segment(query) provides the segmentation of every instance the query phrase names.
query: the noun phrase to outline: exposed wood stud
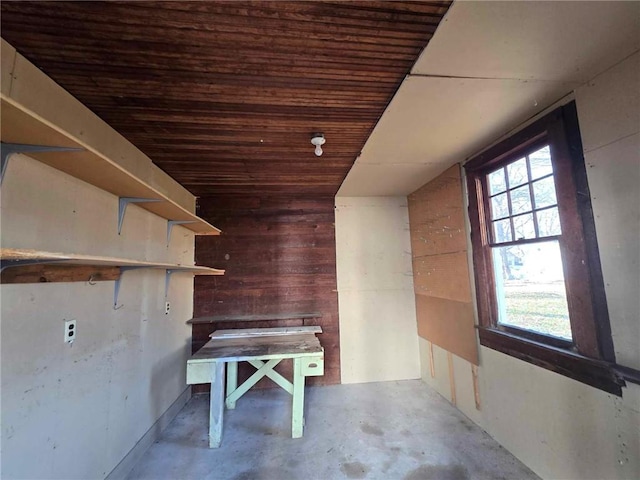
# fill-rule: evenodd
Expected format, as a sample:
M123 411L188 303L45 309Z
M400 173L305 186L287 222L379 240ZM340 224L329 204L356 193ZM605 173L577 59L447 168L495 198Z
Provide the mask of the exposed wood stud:
M433 348L433 344L432 342L428 342L429 348L429 356L430 372L431 378L435 378L435 370L434 359Z
M481 406L479 386L478 377L478 366L474 365L471 365L471 370L473 386L475 405L476 410L481 410Z
M450 389L451 398L451 402L455 407L457 404L456 392L455 381L454 368L453 361L453 357L451 352L447 352L448 367L449 371Z

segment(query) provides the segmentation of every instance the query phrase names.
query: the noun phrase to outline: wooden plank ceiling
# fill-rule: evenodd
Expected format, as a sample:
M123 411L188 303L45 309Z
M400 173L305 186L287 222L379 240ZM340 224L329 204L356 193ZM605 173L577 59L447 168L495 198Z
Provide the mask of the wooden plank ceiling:
M370 1L342 2L12 2L1 3L1 35L20 52L144 152L161 168L197 196L226 194L251 194L334 195L386 106L434 32L451 2L376 2ZM326 135L325 155L317 159L309 140L315 131Z

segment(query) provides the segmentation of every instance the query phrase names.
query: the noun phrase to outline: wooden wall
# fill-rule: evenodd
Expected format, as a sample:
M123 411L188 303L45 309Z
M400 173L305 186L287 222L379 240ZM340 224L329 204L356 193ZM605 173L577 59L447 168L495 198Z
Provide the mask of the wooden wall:
M409 196L408 201L418 333L421 337L477 365L478 361L477 343L467 256L467 248L464 217L464 209L460 165L456 164Z
M283 326L318 325L323 329L320 340L325 349L325 377L309 377L308 384L340 384L339 333L337 293L334 212L334 197L328 196L303 199L281 196L232 196L203 197L199 201L199 215L222 230L222 236L196 236L196 263L200 265L215 265L226 270L225 277L195 278L194 316L279 314L320 312L322 318L251 322L233 322L193 325L193 351L200 349L214 329ZM285 363L280 370L289 376L291 367ZM254 370L248 367L240 371L241 378ZM273 385L270 381L262 379L262 386Z

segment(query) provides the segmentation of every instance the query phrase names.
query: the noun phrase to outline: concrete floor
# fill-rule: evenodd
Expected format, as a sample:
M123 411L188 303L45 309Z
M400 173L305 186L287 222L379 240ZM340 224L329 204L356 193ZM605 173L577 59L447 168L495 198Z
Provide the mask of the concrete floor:
M351 479L400 479L407 480L430 479L454 480L481 479L535 479L539 478L460 412L419 380L306 388L306 433L302 439L290 439L290 396L280 389L251 391L238 401L236 410L226 411L222 446L218 449L208 449L208 395L194 396L165 431L161 439L148 450L129 476L129 480L148 479L310 480Z

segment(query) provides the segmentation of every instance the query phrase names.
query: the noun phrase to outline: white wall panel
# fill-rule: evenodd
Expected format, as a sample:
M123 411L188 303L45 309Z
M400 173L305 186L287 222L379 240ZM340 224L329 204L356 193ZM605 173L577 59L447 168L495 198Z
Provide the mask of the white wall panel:
M336 197L336 234L337 280L339 296L341 365L342 383L355 383L420 378L417 332L412 276L407 203L405 197L386 197L352 198Z
M189 353L190 328L184 322L192 316L193 280L190 275L173 275L169 293L172 313L164 315L164 294L165 276L163 271L137 270L123 273L118 310L113 309L114 282L81 282L1 285L1 302L2 475L7 478L103 478L110 472L185 389L185 363ZM2 186L2 246L181 263L193 261L193 233L181 227L176 228L169 249L166 244L166 220L134 206L128 208L122 235L117 234L117 198L21 154L11 159ZM77 319L77 338L72 345L63 342L64 319Z

